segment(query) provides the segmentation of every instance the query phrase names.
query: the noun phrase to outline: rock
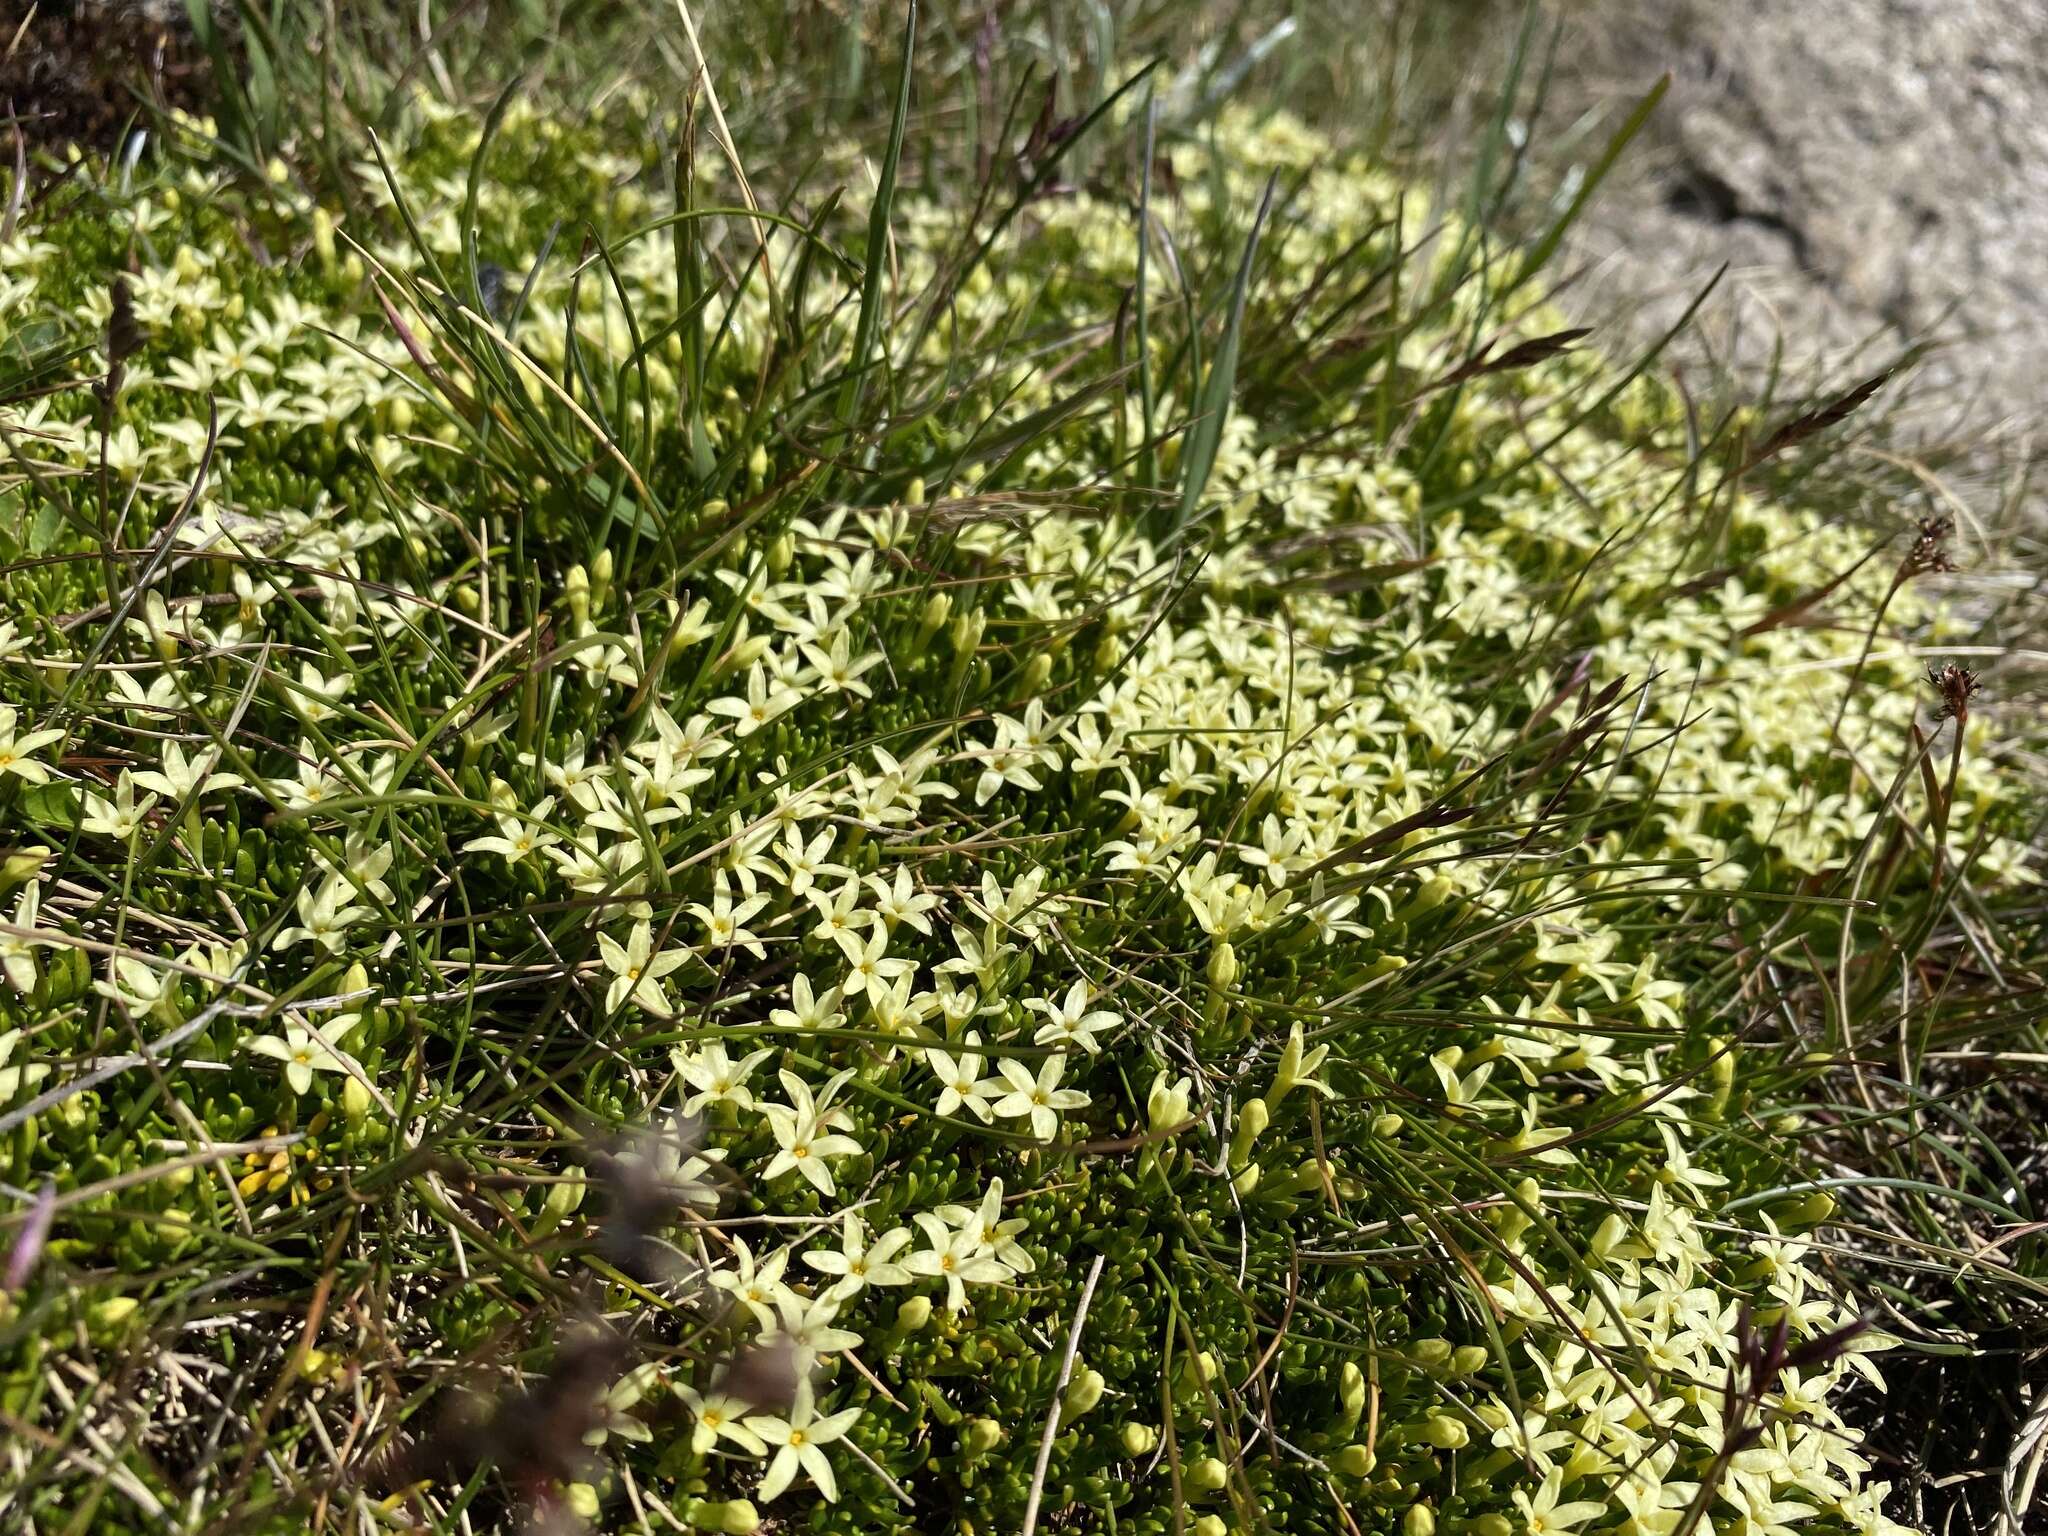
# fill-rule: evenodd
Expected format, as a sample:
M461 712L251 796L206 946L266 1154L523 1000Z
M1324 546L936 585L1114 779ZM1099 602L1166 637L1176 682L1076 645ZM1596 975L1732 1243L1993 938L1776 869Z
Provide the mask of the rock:
M1568 20L1550 128L1597 103L1609 106L1597 140L1666 68L1674 75L1670 93L1577 234L1575 254L1590 266L1574 307L1588 313L1624 302L1645 334L1670 325L1723 261L1733 264L1722 296L1705 311L1702 341L1747 370L1765 367L1782 332L1792 363L1828 362L1838 383L1913 340L1940 342L1914 394L1983 438L2023 434L2048 400L2048 282L2040 268L2048 240L2048 7L1989 0L1672 0L1656 6L1593 0Z

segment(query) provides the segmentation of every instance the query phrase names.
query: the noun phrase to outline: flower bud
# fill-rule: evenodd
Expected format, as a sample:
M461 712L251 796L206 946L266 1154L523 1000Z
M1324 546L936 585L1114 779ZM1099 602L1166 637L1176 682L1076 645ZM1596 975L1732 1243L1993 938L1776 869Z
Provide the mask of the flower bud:
M932 1315L933 1307L930 1297L919 1295L910 1298L899 1306L896 1319L896 1329L905 1334L918 1332L926 1326Z
M1609 1213L1600 1223L1589 1242L1590 1253L1595 1259L1604 1260L1627 1236L1626 1222L1616 1213Z
M1736 1069L1735 1053L1731 1042L1724 1036L1711 1042L1712 1055L1709 1065L1709 1078L1712 1086L1708 1102L1703 1108L1702 1119L1719 1120L1725 1116L1735 1083Z
M87 1319L88 1330L95 1338L103 1340L119 1333L138 1310L140 1303L136 1297L123 1295L110 1297L93 1304L88 1310Z
M1427 1419L1421 1428L1420 1437L1425 1443L1439 1450L1454 1450L1462 1448L1469 1443L1469 1432L1462 1420L1443 1414L1436 1414Z
M1339 1389L1341 1420L1347 1431L1357 1424L1367 1403L1367 1381L1364 1373L1355 1361L1346 1360L1340 1370Z
M1252 1099L1240 1109L1231 1142L1231 1167L1243 1169L1249 1158L1250 1150L1257 1137L1266 1129L1270 1122L1270 1112L1264 1099Z
M1038 652L1031 656L1023 670L1018 689L1019 697L1029 699L1042 693L1049 682L1052 669L1052 658L1048 653Z
M610 548L600 550L591 562L589 574L592 606L600 611L605 605L615 568L615 562Z
M920 618L919 627L920 642L926 641L950 620L954 603L949 592L935 590L927 600Z
M573 1172L561 1180L551 1185L543 1201L542 1208L531 1229L531 1235L536 1239L549 1233L579 1207L584 1197L585 1185L581 1172Z
M1378 1464L1374 1453L1367 1445L1355 1443L1342 1448L1330 1458L1330 1464L1344 1476L1361 1479L1370 1476Z
M1192 1523L1192 1536L1227 1536L1227 1527L1225 1521L1218 1515L1210 1513L1197 1517Z
M1137 1458L1147 1455L1156 1447L1159 1437L1157 1429L1150 1425L1135 1421L1124 1423L1120 1432L1120 1442L1127 1456Z
M725 1536L752 1536L761 1524L761 1517L751 1501L741 1498L732 1500L699 1502L689 1513L690 1523L699 1529L721 1533Z
M986 619L982 610L975 609L954 619L950 632L951 647L956 656L971 653L978 647L986 626Z
M1449 1364L1449 1371L1456 1376L1468 1376L1484 1368L1492 1356L1486 1345L1468 1344L1454 1348Z
M36 877L43 863L50 858L53 850L40 844L18 848L0 857L0 890L24 883Z
M1489 1512L1473 1519L1467 1527L1473 1536L1514 1536L1515 1527L1507 1517L1496 1512Z
M790 568L793 563L795 552L794 537L786 532L782 532L769 541L765 556L767 569L771 578L780 579Z
M1407 1346L1406 1354L1421 1369L1432 1372L1440 1371L1448 1362L1452 1353L1452 1346L1448 1340L1440 1337L1429 1337L1413 1341Z
M759 492L765 484L769 465L768 455L764 443L756 442L749 454L747 465L748 485L750 492Z
M1224 1487L1228 1480L1228 1468L1224 1462L1214 1457L1204 1457L1194 1461L1187 1466L1183 1478L1184 1486L1197 1493L1213 1492Z
M351 1074L344 1081L341 1091L342 1110L348 1125L353 1129L359 1129L366 1121L372 1101L367 1087Z
M590 611L590 580L588 570L580 563L571 566L565 577L565 596L571 617L578 628L588 623Z
M332 269L336 256L334 219L326 207L316 206L312 218L312 228L314 248L322 270Z
M1377 1138L1390 1140L1398 1137L1405 1126L1405 1119L1397 1113L1388 1112L1375 1117L1371 1127L1372 1134Z
M1062 1422L1070 1421L1088 1413L1101 1399L1106 1383L1102 1373L1092 1368L1083 1367L1073 1375L1061 1405Z
M1409 1508L1402 1518L1402 1536L1435 1536L1436 1521L1433 1509L1429 1505L1417 1503Z
M921 476L913 476L905 488L902 499L905 505L920 505L925 501L927 492L925 482Z
M961 1431L961 1448L966 1454L977 1457L985 1455L999 1444L1003 1437L1003 1428L996 1420L984 1417L978 1417L968 1421Z
M1153 1133L1163 1133L1186 1122L1189 1118L1193 1084L1191 1077L1184 1075L1174 1080L1167 1071L1162 1071L1154 1080L1147 1098L1148 1123Z

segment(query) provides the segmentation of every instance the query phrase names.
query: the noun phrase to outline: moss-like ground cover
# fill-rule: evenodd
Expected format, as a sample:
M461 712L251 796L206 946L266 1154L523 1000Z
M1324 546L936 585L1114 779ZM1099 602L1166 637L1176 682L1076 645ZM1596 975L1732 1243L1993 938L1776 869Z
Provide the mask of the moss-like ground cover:
M1563 332L1533 265L1288 119L1235 110L1147 141L1142 91L1031 138L1017 196L907 180L894 151L840 166L847 198L751 206L702 124L628 90L580 119L514 93L486 118L419 92L338 206L175 145L131 168L88 164L29 210L0 251L9 376L0 531L0 823L7 827L0 1155L14 1268L0 1321L1 1497L34 1530L496 1530L533 1518L627 1530L1361 1532L1649 1536L1893 1530L1841 1398L1885 1365L1835 1270L1833 1166L1806 1139L1842 1061L1925 1049L1901 1024L1952 909L1987 915L2024 888L2029 808L1961 671L1922 674L1961 625L1921 592L1944 530L1841 525L1768 488L1804 433L1700 417L1678 389Z

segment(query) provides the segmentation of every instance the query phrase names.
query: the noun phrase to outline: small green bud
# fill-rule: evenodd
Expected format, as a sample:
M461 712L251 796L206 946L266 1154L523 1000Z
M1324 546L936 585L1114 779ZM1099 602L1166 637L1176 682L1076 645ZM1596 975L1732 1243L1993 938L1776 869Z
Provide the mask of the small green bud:
M768 455L764 443L756 442L748 457L747 469L748 483L750 491L759 492L765 484L769 465Z
M1217 942L1210 954L1206 973L1209 984L1219 990L1226 991L1234 986L1240 974L1240 966L1233 947L1228 940Z
M690 1513L690 1522L699 1529L722 1533L726 1536L752 1536L761 1524L761 1517L749 1499L699 1502Z
M1001 1442L1004 1433L1001 1425L992 1418L978 1417L968 1421L961 1433L961 1448L969 1456L979 1457L994 1449Z
M1507 1517L1495 1512L1490 1512L1474 1518L1467 1527L1473 1536L1514 1536L1514 1525Z
M1344 1447L1330 1458L1330 1464L1343 1475L1359 1479L1367 1478L1376 1469L1377 1461L1375 1453L1367 1445L1355 1443Z
M957 656L971 653L978 647L986 625L986 618L981 610L975 609L954 619L950 631L951 648Z
M1609 1213L1600 1223L1589 1242L1589 1248L1593 1257L1603 1260L1627 1237L1627 1225L1618 1213Z
M1192 1523L1192 1536L1227 1536L1227 1525L1221 1517L1212 1513L1197 1517Z
M788 571L793 563L795 552L794 538L784 531L769 542L766 552L766 564L770 576L779 579Z
M915 476L907 483L902 500L907 505L920 505L925 501L927 492L925 481L921 476Z
M1270 1111L1263 1099L1253 1099L1240 1109L1230 1147L1232 1168L1243 1168L1249 1159L1250 1150L1257 1137L1266 1129L1270 1122Z
M96 1338L104 1339L118 1334L138 1310L140 1304L137 1298L123 1295L110 1297L93 1304L89 1309L87 1321L88 1331Z
M1043 651L1031 656L1024 669L1018 688L1018 696L1027 699L1042 694L1050 679L1052 668L1052 657Z
M605 606L615 567L614 559L610 548L600 550L591 562L589 576L592 603L593 607L600 610Z
M1440 1337L1432 1337L1411 1341L1406 1350L1407 1355L1419 1368L1433 1372L1441 1370L1449 1361L1453 1348L1448 1340Z
M562 1180L549 1186L540 1211L531 1229L532 1236L537 1239L552 1231L581 1205L585 1192L585 1184L581 1172L573 1172Z
M1158 1430L1151 1425L1135 1421L1124 1423L1120 1432L1120 1440L1127 1457L1138 1458L1148 1455L1156 1446L1159 1438Z
M1228 1480L1228 1468L1224 1462L1214 1457L1203 1457L1189 1464L1184 1474L1184 1486L1197 1493L1213 1492L1224 1487Z
M1798 1230L1816 1227L1830 1220L1838 1205L1834 1196L1826 1190L1814 1190L1799 1198L1774 1207L1774 1214L1782 1227L1788 1230Z
M1456 1348L1452 1354L1449 1367L1451 1374L1458 1376L1468 1376L1484 1368L1491 1356L1489 1351L1484 1345L1468 1344Z
M1400 1114L1388 1112L1377 1116L1372 1123L1371 1132L1377 1138L1390 1140L1398 1137L1405 1126L1405 1120Z
M1428 1504L1415 1504L1408 1509L1402 1518L1402 1536L1434 1536L1436 1528L1436 1518L1433 1510Z
M52 849L39 844L16 849L0 857L0 890L27 882L35 877L43 863L51 857Z
M929 1322L934 1308L929 1297L917 1294L899 1305L896 1320L896 1329L905 1334L920 1332Z
M1346 1360L1340 1371L1339 1390L1341 1417L1348 1430L1359 1421L1367 1402L1367 1381L1364 1373L1355 1361Z
M1469 1431L1462 1421L1449 1415L1437 1414L1425 1421L1419 1436L1426 1443L1439 1450L1457 1450L1469 1443Z
M1147 1097L1147 1113L1150 1129L1158 1134L1183 1124L1189 1119L1193 1084L1191 1077L1184 1075L1176 1079L1163 1070L1154 1080Z
M1736 1061L1732 1043L1725 1037L1718 1037L1710 1042L1710 1048L1714 1053L1710 1059L1709 1076L1712 1087L1708 1102L1702 1113L1704 1119L1719 1120L1725 1115L1731 1097L1736 1075Z
M1102 1373L1092 1368L1083 1367L1074 1374L1061 1405L1062 1422L1070 1421L1088 1413L1101 1399L1106 1383Z
M348 1075L341 1088L342 1111L347 1124L353 1129L360 1129L366 1120L372 1103L367 1087L353 1075Z

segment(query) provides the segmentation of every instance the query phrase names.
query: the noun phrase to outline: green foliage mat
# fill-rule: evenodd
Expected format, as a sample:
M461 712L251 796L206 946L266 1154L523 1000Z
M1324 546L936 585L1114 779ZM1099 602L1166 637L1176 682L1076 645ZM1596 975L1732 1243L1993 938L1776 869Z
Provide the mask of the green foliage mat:
M1775 494L1828 423L1707 422L1651 369L1613 364L1540 303L1536 267L1283 117L1147 123L1140 91L1032 136L1020 168L917 188L895 150L829 168L854 193L756 213L707 136L629 91L575 120L508 96L487 123L421 95L355 174L349 211L179 147L130 169L85 164L34 202L4 246L0 824L9 829L0 1113L11 1286L0 1315L1 1497L37 1530L707 1529L1218 1532L1885 1532L1884 1493L1839 1405L1888 1340L1850 1325L1812 1100L1867 1037L1904 1061L1897 1010L1937 929L2022 891L2025 814L1964 673L1921 674L1960 624L1918 590L1944 532L1834 524Z

